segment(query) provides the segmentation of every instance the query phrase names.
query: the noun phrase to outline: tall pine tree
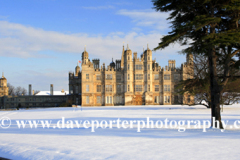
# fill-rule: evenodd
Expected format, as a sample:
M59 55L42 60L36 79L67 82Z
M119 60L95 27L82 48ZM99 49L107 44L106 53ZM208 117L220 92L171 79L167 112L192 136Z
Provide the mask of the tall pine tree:
M182 51L183 53L202 54L208 58L209 67L211 102L212 117L221 122L220 103L220 96L230 77L235 76L230 74L231 67L238 67L239 63L234 60L235 56L240 52L240 34L239 30L240 8L240 0L164 0L153 0L154 7L156 11L167 12L171 12L167 20L171 20L171 32L162 38L160 44L153 50L163 49L172 43L178 42L182 45L190 45ZM217 71L217 65L223 65L223 71L219 74ZM223 128L222 123L220 123L220 128Z

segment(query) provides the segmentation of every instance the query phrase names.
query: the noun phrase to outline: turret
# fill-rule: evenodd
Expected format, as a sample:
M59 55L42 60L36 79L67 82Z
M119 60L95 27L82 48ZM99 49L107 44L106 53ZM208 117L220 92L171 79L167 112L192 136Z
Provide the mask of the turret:
M86 47L85 45L84 52L82 54L82 64L87 64L88 60L89 62L88 56L88 52L86 51Z
M147 87L147 92L152 92L152 68L153 67L152 62L152 52L149 48L148 44L147 43L147 48L144 52L144 66L145 70L144 68L145 73L147 76L147 81L146 79L145 84Z
M147 48L144 52L144 55L145 61L149 61L148 62L152 61L152 52L149 48L148 44L147 43Z
M77 63L77 65L75 69L75 76L79 76L78 75L80 71L79 63Z
M115 64L113 60L113 59L112 57L112 62L110 63L110 67L113 68L115 68Z
M130 50L128 45L127 43L127 48L125 52L125 58L126 62L129 61L127 62L132 61L132 53L131 48Z
M2 73L2 77L0 79L0 97L3 96L9 95L8 94L7 80L4 76L4 73Z
M127 43L127 48L124 54L124 65L125 65L124 69L127 70L131 70L132 55L132 52L129 48L128 44Z
M126 92L132 92L133 90L133 67L132 56L132 52L129 48L128 43L127 45L127 49L125 50L124 57L124 74L126 86Z
M123 46L122 54L121 61L121 68L125 67L124 66L124 52L125 54L124 48L124 44Z
M4 76L4 72L2 72L2 78L0 79L0 83L1 87L7 87L7 80Z

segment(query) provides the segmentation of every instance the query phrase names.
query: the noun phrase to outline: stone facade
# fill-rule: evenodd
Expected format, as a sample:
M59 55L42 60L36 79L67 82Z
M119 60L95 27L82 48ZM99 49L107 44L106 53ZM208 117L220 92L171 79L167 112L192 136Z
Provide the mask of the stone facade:
M132 53L128 46L126 50L123 47L121 60L112 61L106 68L104 63L100 68L100 60L98 59L89 60L89 56L86 48L82 54L82 66L81 70L78 64L75 69L75 73L69 73L69 92L75 104L78 104L84 106L101 106L124 105L160 105L183 104L193 103L194 97L187 94L187 93L183 96L176 94L175 90L176 90L175 86L180 80L184 80L189 78L193 78L193 58L191 54L187 55L187 62L181 65L182 68L176 69L175 64L175 60L168 60L168 66L162 69L156 61L152 59L152 51L148 48L144 50L142 55L138 58L136 52Z

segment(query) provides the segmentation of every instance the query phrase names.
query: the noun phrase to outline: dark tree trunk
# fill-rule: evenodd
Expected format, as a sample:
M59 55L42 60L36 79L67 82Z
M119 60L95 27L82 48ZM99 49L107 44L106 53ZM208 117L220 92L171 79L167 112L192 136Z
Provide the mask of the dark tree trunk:
M216 55L214 47L209 50L208 58L209 57L210 80L210 84L211 100L211 111L212 127L213 125L213 117L215 117L216 124L215 122L215 127L218 127L217 125L217 121L219 121L219 127L220 129L224 129L223 128L221 120L220 96L222 88L219 84L218 86L217 76L216 65Z

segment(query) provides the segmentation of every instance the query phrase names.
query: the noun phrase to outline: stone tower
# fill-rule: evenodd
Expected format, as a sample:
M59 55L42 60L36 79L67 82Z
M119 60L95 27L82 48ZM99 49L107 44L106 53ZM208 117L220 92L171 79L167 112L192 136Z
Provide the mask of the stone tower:
M77 63L77 66L75 68L75 76L79 76L78 75L80 71L79 63Z
M121 68L124 68L124 52L125 54L124 48L124 44L123 47L121 59Z
M84 52L82 52L82 64L87 64L89 60L88 56L89 58L88 53L86 50L86 47L85 45Z
M124 74L125 80L124 78L125 84L125 91L131 93L129 92L133 92L133 67L132 56L132 52L129 48L127 44L127 48L125 52L124 53Z
M2 76L0 80L0 97L5 96L9 95L8 94L7 80L4 76L4 73L2 73Z
M145 92L145 104L147 104L147 105L152 103L153 98L152 91L152 52L149 48L147 43L147 48L144 52L144 72L145 78L144 76L145 82L145 90L144 88Z

